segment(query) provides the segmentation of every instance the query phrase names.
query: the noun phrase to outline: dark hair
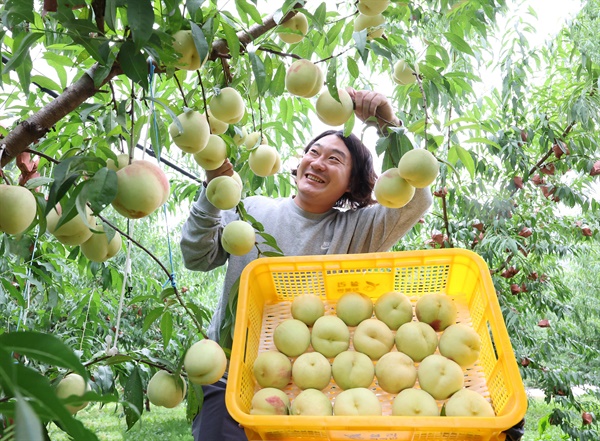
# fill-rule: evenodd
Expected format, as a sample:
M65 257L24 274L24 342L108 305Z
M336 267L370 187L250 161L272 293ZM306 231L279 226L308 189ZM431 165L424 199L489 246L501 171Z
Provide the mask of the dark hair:
M371 152L369 150L356 135L352 134L346 137L342 130L326 130L311 140L304 149L304 153L307 153L314 143L326 136L335 135L344 142L351 155L352 165L350 179L350 190L343 194L334 206L341 208L348 208L353 210L377 203L372 197L372 193L377 177L373 165L373 160ZM297 168L291 171L293 176L297 176Z

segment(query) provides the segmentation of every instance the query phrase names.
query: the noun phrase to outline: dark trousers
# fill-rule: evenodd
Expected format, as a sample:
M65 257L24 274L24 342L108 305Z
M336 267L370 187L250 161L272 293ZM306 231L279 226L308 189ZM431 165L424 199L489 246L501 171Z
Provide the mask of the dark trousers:
M220 381L211 385L203 386L204 400L202 408L200 412L195 418L192 425L192 430L194 441L248 441L244 431L234 419L228 413L225 402L225 392L226 384Z

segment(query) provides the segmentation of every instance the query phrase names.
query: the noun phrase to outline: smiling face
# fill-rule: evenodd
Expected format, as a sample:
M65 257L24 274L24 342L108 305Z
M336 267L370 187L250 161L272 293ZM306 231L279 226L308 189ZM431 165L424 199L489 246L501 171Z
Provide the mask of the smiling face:
M298 167L296 176L297 192L295 199L296 204L306 211L314 213L322 213L330 210L345 192L349 191L352 166L352 158L350 152L342 140L337 135L327 135L317 140L304 155Z

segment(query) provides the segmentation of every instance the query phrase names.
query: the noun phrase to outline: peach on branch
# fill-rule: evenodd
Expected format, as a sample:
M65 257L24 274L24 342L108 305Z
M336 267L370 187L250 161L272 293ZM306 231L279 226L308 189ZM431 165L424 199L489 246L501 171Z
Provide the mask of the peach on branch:
M261 134L261 132L257 131L253 131L246 136L243 142L246 148L248 149L252 149L257 146L261 144L264 144L264 140Z
M228 124L234 124L240 121L245 114L245 105L242 97L238 91L231 87L224 87L217 92L210 101L210 110L216 119Z
M386 10L390 3L390 0L359 0L357 5L359 12L363 14L368 16L372 16L380 14Z
M174 120L169 126L169 133L174 143L185 153L196 153L204 149L208 141L210 133L210 127L207 121L206 115L194 110L187 110L180 114L177 118L183 130L182 131Z
M229 127L229 124L218 119L213 115L210 109L206 112L210 128L210 133L214 135L219 135L225 133Z
M405 179L408 183L417 188L424 188L431 185L439 173L439 163L432 153L425 149L414 149L405 153L401 158L398 164L398 171L401 177Z
M122 154L117 155L117 162L116 162L111 158L107 158L106 163L107 168L116 172L117 171L129 164L129 155L124 153Z
M271 176L277 173L281 167L281 159L279 153L276 148L265 144L261 144L249 153L248 164L253 173L258 176L263 177Z
M19 234L25 231L31 225L35 218L37 209L37 205L34 195L25 187L13 185L0 184L0 205L2 208L0 211L0 231L10 234Z
M417 81L416 74L408 64L406 61L401 59L394 64L393 73L392 77L394 82L400 85L405 85L414 83Z
M195 384L202 385L212 384L222 378L227 366L227 358L223 349L215 340L203 339L193 344L187 351L185 355L183 365L190 381Z
M90 388L85 379L81 375L74 373L70 373L63 378L58 384L55 391L58 398L64 399L73 396L79 397L84 395ZM86 407L88 402L66 404L65 406L71 414L74 414Z
M354 31L359 32L366 29L367 31L367 39L370 40L376 38L382 37L384 30L383 26L385 22L385 18L382 14L370 15L366 15L360 12L354 21Z
M285 85L288 92L294 95L307 98L310 98L316 95L322 89L324 78L324 74L318 66L309 60L305 59L299 59L292 63L290 67L287 70L285 80Z
M131 219L138 219L148 216L167 201L170 190L170 185L167 177L160 167L152 162L145 160L136 160L117 172L117 183L118 187L116 196L112 203L113 208L119 213L125 217Z
M241 188L238 183L232 176L222 175L214 178L209 182L206 188L206 197L213 206L222 210L228 210L233 208L241 201Z
M254 247L256 242L256 234L254 228L249 223L242 220L234 220L226 225L222 232L221 243L226 252L230 254L239 256L244 255L251 251Z
M208 52L205 59L201 60L193 39L192 30L180 30L173 34L173 48L180 56L174 67L184 70L191 70L189 71L200 69L206 61L208 57Z
M398 168L390 168L381 174L376 180L374 188L374 194L375 198L379 204L389 208L401 208L410 202L414 196L415 192L415 187L408 183L408 181L401 177L398 171Z
M71 219L57 228L58 223L62 215L62 210L59 204L47 214L47 229L58 241L66 245L73 246L82 244L90 238L93 234L89 227L95 228L96 221L90 208L86 206L86 221L78 213Z
M308 21L306 15L301 12L297 12L296 14L287 20L279 24L277 35L280 39L286 43L291 44L300 42L304 38L308 31Z
M147 393L148 399L152 404L167 408L173 408L182 402L185 397L187 390L187 384L182 376L173 374L165 370L158 370L150 380L147 386Z
M200 151L192 155L196 163L206 170L214 170L220 167L224 163L227 158L227 145L223 139L217 135L211 134L209 137L206 147Z
M103 262L114 256L121 250L122 240L120 233L116 232L109 242L103 226L101 224L96 226L95 230L100 232L94 232L89 239L81 244L80 246L82 254L92 262Z
M315 104L315 110L318 117L323 123L332 126L337 126L345 124L352 115L354 111L354 104L351 97L345 89L338 89L339 101L334 98L328 90L324 90L319 96Z

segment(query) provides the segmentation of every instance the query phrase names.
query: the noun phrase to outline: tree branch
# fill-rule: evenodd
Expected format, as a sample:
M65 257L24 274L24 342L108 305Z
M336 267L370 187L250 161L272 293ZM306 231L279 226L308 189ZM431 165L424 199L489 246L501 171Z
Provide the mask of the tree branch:
M96 94L98 90L95 86L92 77L99 65L94 65L89 72L84 73L80 78L53 101L26 120L18 124L0 143L0 148L4 148L4 152L0 162L0 168L10 162L29 147L33 143L42 137L59 121L66 116L89 98ZM122 72L119 65L115 64L101 85L103 85Z
M0 169L29 147L33 143L41 138L59 121L73 111L80 105L97 93L98 89L94 84L92 77L99 66L95 64L90 71L85 73L52 102L30 117L16 126L0 143L0 148L3 152L0 162ZM277 26L273 13L266 17L262 24L256 24L248 29L237 33L241 45L244 50L249 43ZM225 39L220 39L213 43L212 49L209 59L214 60L229 55L229 48ZM104 85L123 72L119 64L115 63L110 72L101 85ZM297 13L293 10L302 7L303 3L297 2L283 20L287 19Z

